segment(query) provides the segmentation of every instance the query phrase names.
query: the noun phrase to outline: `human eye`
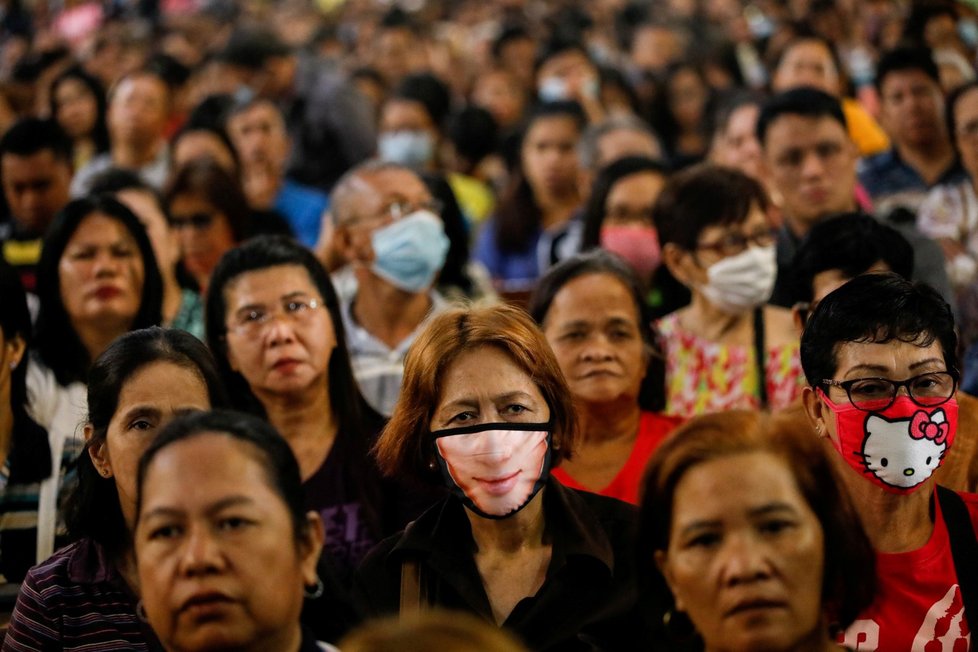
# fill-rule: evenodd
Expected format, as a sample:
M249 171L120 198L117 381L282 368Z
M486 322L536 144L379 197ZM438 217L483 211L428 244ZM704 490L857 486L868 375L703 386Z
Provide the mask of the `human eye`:
M150 531L148 537L151 541L155 540L158 541L175 539L177 537L181 534L182 530L178 525L171 523L164 523L153 527Z
M863 379L853 382L850 388L850 392L854 398L872 399L888 397L892 389L892 384L888 381L884 379L871 378L869 379Z
M304 300L297 300L292 300L286 303L285 308L286 312L291 313L300 313L310 308L309 303Z
M148 419L144 418L139 418L132 421L128 426L129 430L133 430L143 432L149 431L155 429L155 423Z
M241 530L254 523L253 521L240 515L229 515L220 518L217 524L219 530L226 532L233 532Z
M474 413L470 411L465 411L456 414L449 419L448 423L465 423L475 419Z
M509 405L505 407L505 412L512 415L521 415L529 411L529 408L526 406L518 403L514 403Z
M801 163L803 159L803 153L797 149L791 149L781 155L778 159L778 161L781 165L791 167L798 167Z
M719 532L707 531L698 533L689 537L685 542L683 547L689 549L708 549L719 544L721 537Z
M578 341L584 339L586 335L585 331L581 329L576 329L572 330L566 331L560 337L561 340L570 341Z
M795 522L785 518L773 518L762 521L758 526L758 529L763 533L771 535L777 535L793 527Z
M949 393L952 382L950 375L945 373L934 373L922 375L913 380L912 387L915 393L920 393L926 395L938 395L943 396Z
M120 243L112 246L111 251L112 255L116 257L129 257L135 254L134 248L131 244L125 243Z
M834 142L827 142L825 143L820 143L816 148L816 153L820 158L824 159L832 157L838 154L841 150L841 145Z
M94 258L95 254L94 248L87 247L83 248L79 248L72 250L69 254L69 258L73 260L89 260Z
M265 310L258 308L253 308L242 313L240 319L243 324L256 324L264 322L267 314Z

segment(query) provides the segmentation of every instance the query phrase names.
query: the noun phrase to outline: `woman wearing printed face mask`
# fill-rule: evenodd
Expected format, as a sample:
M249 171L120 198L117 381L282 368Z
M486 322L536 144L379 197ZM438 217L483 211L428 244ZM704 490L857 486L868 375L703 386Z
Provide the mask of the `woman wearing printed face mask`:
M756 412L732 411L695 417L664 443L651 461L645 477L637 547L643 596L653 608L663 614L663 640L670 643L666 650L686 649L677 638L692 642L690 623L701 640L699 650L731 652L827 652L842 650L832 639L836 632L852 623L874 596L873 551L854 508L817 440L787 421L770 418Z
M810 421L831 455L854 502L878 556L879 591L875 601L846 633L844 643L853 647L863 641L877 641L879 650L942 649L968 649L972 622L978 622L976 575L973 564L978 546L978 497L936 487L933 473L952 451L957 428L958 405L955 397L958 375L954 365L956 338L951 310L937 292L926 285L915 285L893 274L868 274L854 278L821 300L802 334L802 362L808 384L802 397Z
M471 612L516 633L534 650L623 649L640 644L631 596L632 567L625 536L633 515L627 504L563 487L550 478L550 469L569 456L574 445L576 427L571 395L544 337L525 313L508 305L482 308L456 308L434 318L408 352L401 398L375 449L382 471L429 485L444 484L452 493L397 535L383 542L368 555L358 572L356 587L363 609L370 614L408 612L433 606Z
M660 264L660 249L658 237L652 218L652 209L667 179L665 164L647 158L635 156L614 161L600 172L594 183L584 218L581 252L600 247L617 255L626 261L645 284L650 282L652 273Z
M789 310L765 305L773 290L776 274L775 236L765 216L768 198L758 182L735 170L702 164L674 176L660 195L653 212L663 250L663 261L673 276L691 291L691 304L666 316L658 322L666 357L666 413L686 416L723 409L760 407L777 409L788 406L801 392L801 369L798 357L798 343Z

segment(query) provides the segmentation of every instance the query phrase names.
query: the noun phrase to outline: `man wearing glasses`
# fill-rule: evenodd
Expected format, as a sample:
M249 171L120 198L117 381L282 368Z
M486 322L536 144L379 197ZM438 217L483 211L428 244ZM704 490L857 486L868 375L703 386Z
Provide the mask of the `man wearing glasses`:
M894 274L866 274L853 279L825 297L811 315L801 340L801 361L808 384L803 395L805 411L816 432L834 452L840 479L847 487L877 554L878 590L874 604L848 629L840 640L847 648L869 651L944 649L969 650L970 630L966 614L978 623L975 602L978 582L975 527L978 516L978 496L937 488L933 474L953 447L956 437L974 437L974 432L958 432L956 337L950 308L933 288L914 284Z
M341 287L342 313L354 372L366 401L380 414L390 417L400 389L405 355L424 321L445 306L445 302L433 287L445 260L449 244L440 215L441 208L417 174L405 167L393 163L369 162L355 168L339 180L332 193L333 247L343 263L350 266L357 287L348 297Z

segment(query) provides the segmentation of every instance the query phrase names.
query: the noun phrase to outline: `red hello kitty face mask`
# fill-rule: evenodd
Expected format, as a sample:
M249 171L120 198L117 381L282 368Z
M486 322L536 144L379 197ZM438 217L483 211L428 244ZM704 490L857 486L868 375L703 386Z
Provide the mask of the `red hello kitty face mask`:
M822 390L818 389L818 393L834 414L838 441L833 441L834 446L846 462L862 476L874 484L892 493L909 494L919 489L942 463L953 442L957 430L958 406L954 397L941 405L928 407L920 406L907 396L899 396L884 410L869 413L850 404L839 405L832 402Z

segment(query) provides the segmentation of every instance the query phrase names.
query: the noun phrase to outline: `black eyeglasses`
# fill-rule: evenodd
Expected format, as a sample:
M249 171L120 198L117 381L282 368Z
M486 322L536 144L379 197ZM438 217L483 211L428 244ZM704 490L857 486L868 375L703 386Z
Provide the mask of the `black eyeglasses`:
M887 409L895 401L899 388L905 387L911 400L923 407L932 407L940 405L951 399L957 386L958 378L956 372L942 371L922 374L905 380L900 381L883 378L864 378L842 381L823 379L820 384L839 387L845 390L850 401L857 408L865 411L876 412Z
M762 247L770 246L776 242L777 231L773 229L763 229L747 235L735 232L729 233L715 242L705 243L697 243L694 249L713 251L724 257L732 256L742 253L750 245Z

